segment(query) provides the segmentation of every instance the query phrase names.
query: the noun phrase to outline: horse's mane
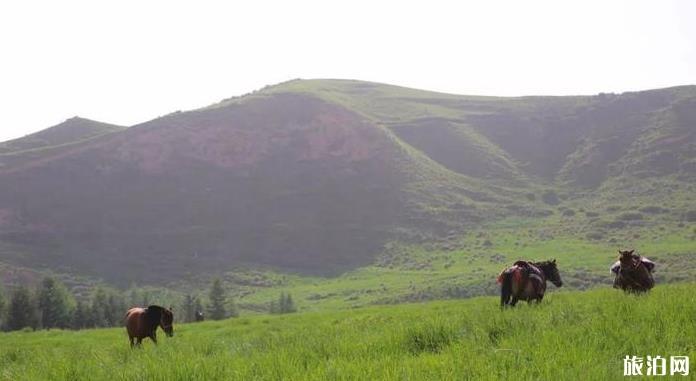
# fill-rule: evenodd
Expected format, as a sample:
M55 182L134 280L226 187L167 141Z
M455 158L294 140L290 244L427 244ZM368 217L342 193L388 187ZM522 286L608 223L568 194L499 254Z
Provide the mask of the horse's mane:
M552 260L545 260L547 261L533 262L528 262L531 264L538 267L546 266L551 265L554 263Z

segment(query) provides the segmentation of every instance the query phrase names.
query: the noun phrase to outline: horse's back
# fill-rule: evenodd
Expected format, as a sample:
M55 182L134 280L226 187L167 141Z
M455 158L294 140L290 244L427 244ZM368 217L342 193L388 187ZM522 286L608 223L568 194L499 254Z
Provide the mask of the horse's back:
M545 279L542 272L535 266L528 263L529 262L518 261L510 268L512 273L512 292L517 295L519 299L524 300L534 299L544 294L546 288L545 285Z

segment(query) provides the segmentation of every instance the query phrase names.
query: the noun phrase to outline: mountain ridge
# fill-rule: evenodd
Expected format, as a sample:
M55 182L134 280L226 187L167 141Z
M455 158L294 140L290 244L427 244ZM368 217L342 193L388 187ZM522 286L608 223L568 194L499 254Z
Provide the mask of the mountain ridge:
M17 261L19 265L56 266L121 282L149 280L160 282L175 276L226 269L241 263L330 276L371 263L389 241L424 242L510 217L540 219L553 214L556 205L578 200L600 205L610 199L631 201L619 191L627 185L653 187L647 199L656 201L674 186L685 188L696 172L694 144L696 85L638 92L564 97L496 97L460 96L351 80L293 80L192 111L177 112L127 128L31 149L0 154L0 195L0 240L27 251L20 259L0 251L0 260ZM656 185L640 184L642 177L652 179ZM112 274L136 266L139 270ZM156 276L147 267L159 268Z
M73 143L77 141L93 138L100 135L121 131L127 127L97 121L76 116L54 126L15 139L11 139L0 143L0 154L14 153L26 150L38 149L65 144Z

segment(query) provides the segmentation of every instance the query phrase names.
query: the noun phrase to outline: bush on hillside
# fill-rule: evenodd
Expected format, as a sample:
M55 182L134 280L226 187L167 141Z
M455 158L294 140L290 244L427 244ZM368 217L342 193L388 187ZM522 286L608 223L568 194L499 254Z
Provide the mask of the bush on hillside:
M646 206L639 209L640 212L648 214L658 214L667 213L671 210L657 206Z
M553 191L551 190L546 190L542 195L542 201L547 204L552 205L558 205L560 202L558 195Z
M625 212L627 213L623 213L617 217L618 220L629 221L643 220L643 214L636 212Z
M696 222L696 210L690 210L685 213L684 218L687 222Z

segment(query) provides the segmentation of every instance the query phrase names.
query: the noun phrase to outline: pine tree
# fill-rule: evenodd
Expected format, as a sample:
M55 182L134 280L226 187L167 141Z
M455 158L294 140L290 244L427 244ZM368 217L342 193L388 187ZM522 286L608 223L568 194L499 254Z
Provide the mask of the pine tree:
M281 292L278 302L279 308L279 313L281 313L281 314L286 312L286 297L284 292Z
M287 294L282 291L277 301L272 301L270 305L270 313L275 314L280 314L296 312L296 308L293 300L290 294Z
M1 283L0 284L0 327L4 323L4 319L3 321L5 311L6 303L5 295L4 290Z
M91 309L90 313L92 317L92 323L94 327L107 327L110 325L109 320L109 308L108 297L105 290L99 286L95 291L92 297Z
M202 313L204 312L204 308L200 299L200 298L197 297L196 296L194 306L195 304L195 306L194 310Z
M196 308L194 299L191 294L187 294L184 298L183 305L182 303L183 318L184 322L191 322L195 321L195 316Z
M29 291L26 287L20 286L13 294L10 303L6 325L7 330L18 330L27 327L35 328L37 324L36 309Z
M110 292L108 298L108 306L106 315L107 319L107 324L111 327L120 325L124 314L127 308L126 307L125 302L122 296L114 292Z
M225 302L226 298L225 291L219 278L216 278L214 281L210 290L209 296L208 315L211 320L220 320L226 318Z
M90 312L88 306L83 303L82 301L78 301L74 310L71 325L72 329L78 329L88 328L92 326L90 319Z
M50 277L45 277L38 292L38 305L41 318L41 323L43 327L48 329L53 328L66 328L70 326L72 307L73 302L72 297L61 283Z
M227 316L230 317L238 317L239 315L235 301L232 297L229 297L227 303Z
M288 293L285 298L285 308L284 313L293 313L297 311L296 306L295 308L294 302L290 294Z
M133 307L139 305L140 302L142 298L141 298L136 284L133 283L129 288L128 294L127 303L129 307Z

